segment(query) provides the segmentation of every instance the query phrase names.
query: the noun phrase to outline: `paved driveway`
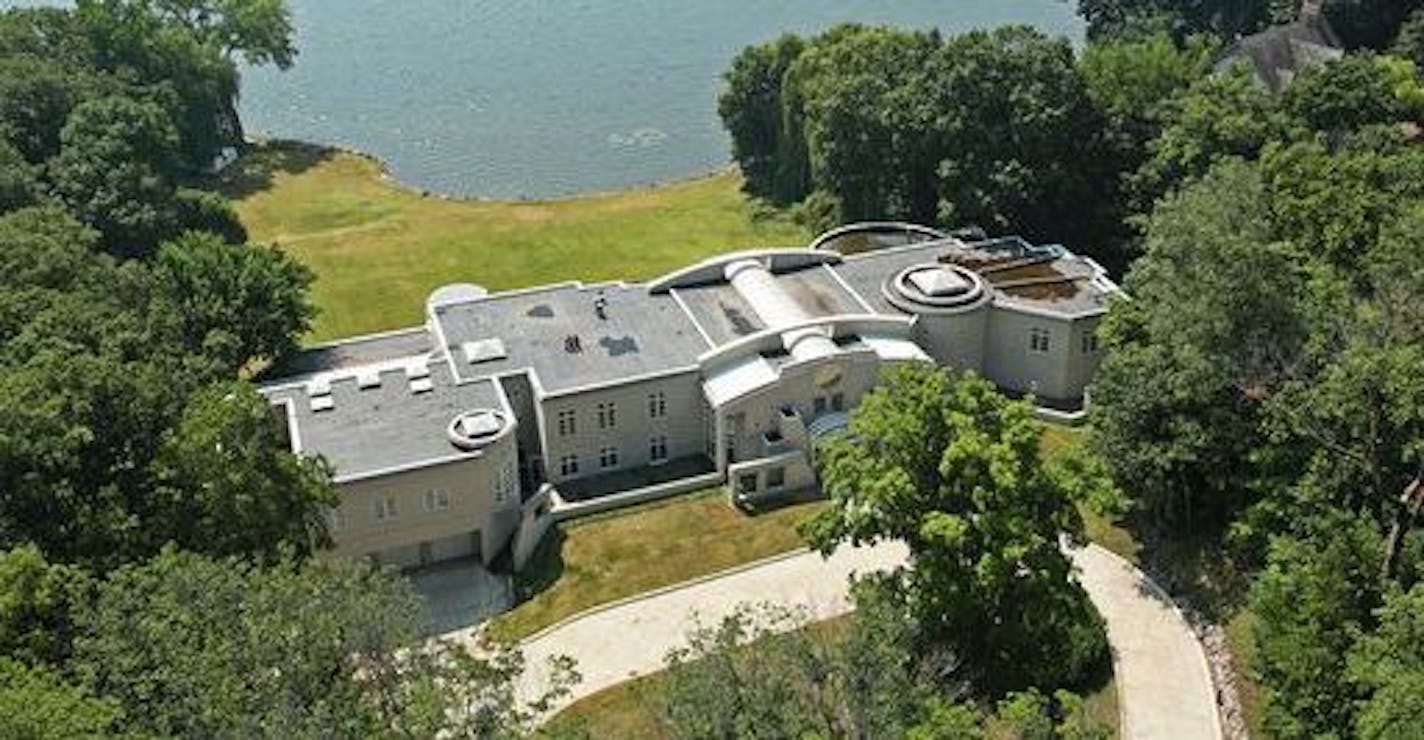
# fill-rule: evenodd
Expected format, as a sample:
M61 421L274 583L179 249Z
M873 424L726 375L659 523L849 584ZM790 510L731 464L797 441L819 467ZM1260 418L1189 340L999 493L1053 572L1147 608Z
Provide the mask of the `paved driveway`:
M891 568L905 561L906 551L898 542L867 548L843 548L827 560L805 550L594 609L555 625L527 639L523 644L529 667L519 687L523 696L534 696L547 678L547 657L564 654L576 659L582 680L554 711L611 685L661 669L666 652L682 645L686 632L698 622L715 622L747 602L769 602L801 609L814 621L849 612L847 579L852 573ZM1114 658L1124 739L1218 740L1221 736L1214 691L1203 651L1193 632L1161 592L1131 565L1096 545L1070 551L1085 589L1105 619Z

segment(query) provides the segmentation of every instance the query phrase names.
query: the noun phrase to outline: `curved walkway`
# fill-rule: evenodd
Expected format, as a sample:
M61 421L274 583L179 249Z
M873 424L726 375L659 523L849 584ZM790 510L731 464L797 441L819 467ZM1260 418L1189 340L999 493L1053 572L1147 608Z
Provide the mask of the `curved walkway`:
M682 645L687 631L698 623L714 623L746 602L768 602L802 609L812 622L849 612L848 576L892 567L904 563L907 551L897 542L863 548L843 548L825 560L814 552L798 551L590 610L547 628L523 641L528 667L519 687L523 696L534 696L547 679L547 659L561 654L575 658L582 680L551 709L551 713L602 689L663 668L666 652ZM1136 568L1095 544L1069 551L1085 588L1106 621L1116 675L1122 737L1218 740L1221 734L1214 693L1203 649L1192 631L1167 597Z

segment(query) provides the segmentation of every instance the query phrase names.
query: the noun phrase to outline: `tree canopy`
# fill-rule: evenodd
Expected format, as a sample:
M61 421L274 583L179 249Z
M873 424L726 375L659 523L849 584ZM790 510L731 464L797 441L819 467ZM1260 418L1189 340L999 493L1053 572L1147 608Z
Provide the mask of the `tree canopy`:
M1083 489L1071 486L1039 459L1039 427L1028 403L1009 401L982 378L909 365L889 370L881 386L866 396L854 412L846 436L829 440L818 453L824 482L834 505L807 523L804 531L813 546L827 553L843 542L857 543L888 539L906 542L911 563L881 584L913 614L925 644L949 650L960 663L952 672L990 695L1031 686L1050 687L1069 685L1086 677L1107 655L1101 620L1072 576L1071 566L1059 547L1060 532L1079 533L1081 526L1072 496Z

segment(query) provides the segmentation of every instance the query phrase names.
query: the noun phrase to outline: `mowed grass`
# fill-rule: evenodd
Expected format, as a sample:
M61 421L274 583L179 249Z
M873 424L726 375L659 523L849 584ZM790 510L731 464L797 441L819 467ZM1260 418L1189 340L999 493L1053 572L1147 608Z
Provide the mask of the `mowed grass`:
M729 505L724 489L716 488L643 507L575 521L552 530L516 583L521 597L527 600L489 624L490 635L515 641L586 609L803 547L795 526L827 505L825 501L796 504L750 516Z
M764 215L740 193L738 175L724 173L642 189L553 201L454 200L422 194L390 182L377 162L357 155L291 142L263 144L224 172L217 185L231 199L252 240L277 244L314 270L317 277L312 296L320 311L308 341L318 341L420 324L425 300L433 289L452 282L472 282L496 291L571 280L648 279L718 253L744 248L805 245L813 235L784 217Z

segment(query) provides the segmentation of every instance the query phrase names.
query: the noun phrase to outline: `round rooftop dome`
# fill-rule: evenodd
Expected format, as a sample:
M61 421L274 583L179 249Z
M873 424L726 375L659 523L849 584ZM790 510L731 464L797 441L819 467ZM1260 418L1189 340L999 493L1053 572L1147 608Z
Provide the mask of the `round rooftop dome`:
M455 283L440 287L431 293L427 300L427 308L432 308L463 303L479 299L488 295L488 291L481 286L469 283Z
M449 425L448 436L452 444L463 450L472 451L486 446L501 436L509 426L509 419L502 411L487 409L477 409L457 416Z
M964 311L979 306L988 296L982 278L972 271L956 265L928 263L913 265L899 272L884 285L883 290L886 299L900 309L914 313L940 313Z

